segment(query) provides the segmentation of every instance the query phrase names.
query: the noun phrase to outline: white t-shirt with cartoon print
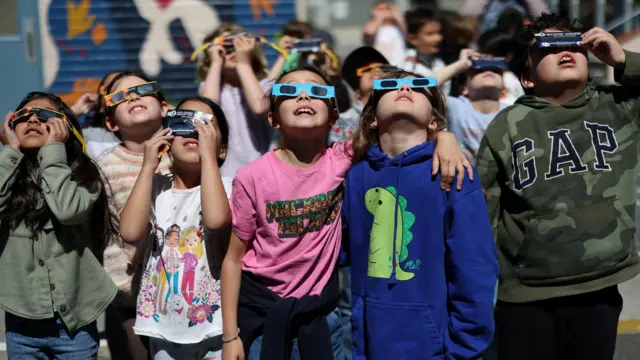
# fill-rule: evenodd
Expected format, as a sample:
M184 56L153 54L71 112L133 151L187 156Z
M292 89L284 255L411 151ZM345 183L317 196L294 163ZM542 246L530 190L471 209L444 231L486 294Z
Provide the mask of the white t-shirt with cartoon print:
M134 330L136 334L162 339L179 344L192 344L222 334L222 323L219 272L223 254L218 248L210 249L206 245L221 243L203 229L201 218L201 186L185 190L173 189L173 176L156 174L153 179L152 208L151 220L155 236L150 237L157 242L150 250L151 254L144 269L137 301L136 320ZM223 178L223 183L228 197L230 196L232 179Z

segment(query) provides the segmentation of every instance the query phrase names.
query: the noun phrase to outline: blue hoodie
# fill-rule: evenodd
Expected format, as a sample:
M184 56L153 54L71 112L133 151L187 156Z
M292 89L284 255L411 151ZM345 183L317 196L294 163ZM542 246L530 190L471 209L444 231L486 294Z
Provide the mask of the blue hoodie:
M466 180L461 191L446 192L440 189L440 178L431 176L434 143L423 143L392 159L375 146L370 149L365 160L354 165L347 175L342 213L345 226L345 245L351 263L353 304L352 321L355 360L448 359L480 359L493 337L493 300L498 271L497 254L484 196L478 180L471 182ZM397 256L391 256L395 247Z

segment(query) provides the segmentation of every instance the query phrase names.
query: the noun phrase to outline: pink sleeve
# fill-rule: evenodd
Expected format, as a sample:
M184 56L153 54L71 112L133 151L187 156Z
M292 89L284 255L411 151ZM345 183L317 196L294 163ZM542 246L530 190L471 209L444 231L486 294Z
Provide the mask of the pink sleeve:
M246 172L239 172L232 184L231 206L232 214L232 227L233 233L241 239L247 241L252 239L256 231L257 224L256 220L255 197L255 187L252 186L252 179L250 179Z

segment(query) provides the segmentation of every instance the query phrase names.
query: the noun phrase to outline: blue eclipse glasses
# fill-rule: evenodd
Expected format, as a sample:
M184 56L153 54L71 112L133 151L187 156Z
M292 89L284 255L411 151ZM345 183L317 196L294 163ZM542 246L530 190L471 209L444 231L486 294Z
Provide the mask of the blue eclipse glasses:
M502 71L509 70L509 68L505 58L503 57L479 57L472 60L472 65L471 70L498 70Z
M308 96L321 99L330 99L335 97L335 88L331 86L315 84L274 84L272 88L272 95L277 96L291 97L295 97L299 96L304 91Z
M388 79L379 79L373 81L373 90L396 90L400 88L404 85L408 85L412 89L420 88L433 87L437 86L437 81L433 76L428 78L410 78Z

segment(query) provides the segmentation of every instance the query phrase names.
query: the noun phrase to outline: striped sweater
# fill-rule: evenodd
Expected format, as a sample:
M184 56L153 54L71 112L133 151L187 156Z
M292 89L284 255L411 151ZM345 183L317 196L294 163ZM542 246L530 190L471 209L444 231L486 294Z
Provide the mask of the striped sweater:
M110 210L115 214L119 214L123 209L132 190L143 163L144 154L140 153L134 153L128 150L123 145L118 145L100 159L99 164L110 186L107 190L109 197ZM104 256L104 266L106 271L119 288L119 292L116 301L121 305L135 307L137 295L134 291L133 279L136 269L140 267L143 261L144 250L125 243L120 239L116 239L107 246ZM157 173L165 174L170 173L171 163L170 158L166 153L161 160Z

